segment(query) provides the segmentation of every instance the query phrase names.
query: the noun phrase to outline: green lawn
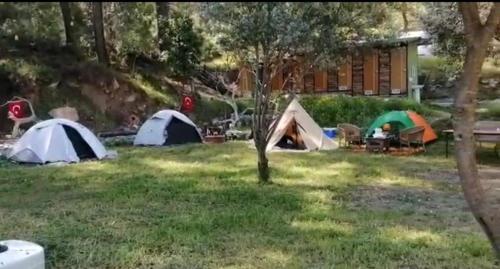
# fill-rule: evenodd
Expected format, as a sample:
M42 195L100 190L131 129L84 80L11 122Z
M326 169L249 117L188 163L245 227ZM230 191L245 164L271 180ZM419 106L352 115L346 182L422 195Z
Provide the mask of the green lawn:
M0 239L14 238L34 241L45 247L49 268L493 268L493 259L488 243L469 213L462 198L452 158L444 159L442 144L434 145L428 154L411 157L395 157L338 151L301 154L295 153L272 153L271 158L274 185L256 185L255 153L243 141L221 145L195 145L172 148L117 148L120 155L118 160L85 163L60 167L27 167L0 163Z

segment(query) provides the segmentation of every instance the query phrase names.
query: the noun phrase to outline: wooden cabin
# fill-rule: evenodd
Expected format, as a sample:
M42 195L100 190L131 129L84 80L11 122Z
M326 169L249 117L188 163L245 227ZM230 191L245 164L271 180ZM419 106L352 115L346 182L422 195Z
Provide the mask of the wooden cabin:
M360 44L354 49L352 54L348 55L342 65L325 68L315 68L304 71L299 59L290 67L277 74L273 79L271 85L273 91L288 90L294 90L299 93L310 94L341 93L357 96L361 95L370 96L401 96L408 95L409 89L417 85L417 63L418 59L417 46L427 44L428 40L418 37L413 38L398 39L391 41L386 40L370 43ZM240 91L251 92L255 86L255 76L250 72L243 69L239 82ZM299 78L294 80L286 79L290 77ZM296 75L301 72L306 72L302 75Z

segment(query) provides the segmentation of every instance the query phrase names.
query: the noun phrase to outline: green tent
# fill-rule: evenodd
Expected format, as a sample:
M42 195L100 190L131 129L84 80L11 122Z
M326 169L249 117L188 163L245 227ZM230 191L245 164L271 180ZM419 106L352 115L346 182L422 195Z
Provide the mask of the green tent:
M390 111L378 117L371 125L365 134L365 138L371 136L374 132L375 128L379 128L383 126L383 125L387 123L391 124L392 128L395 128L400 130L405 128L414 127L415 125L412 119L411 120L406 111Z

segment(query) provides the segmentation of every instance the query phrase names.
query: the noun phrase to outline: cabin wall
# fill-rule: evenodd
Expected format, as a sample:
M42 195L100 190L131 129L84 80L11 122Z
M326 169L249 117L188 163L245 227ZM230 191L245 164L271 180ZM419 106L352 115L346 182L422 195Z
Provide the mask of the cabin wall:
M383 96L394 95L406 95L410 87L417 84L418 75L417 71L418 63L417 44L409 44L408 46L369 48L361 49L348 56L343 64L323 69L317 68L311 69L303 66L305 61L298 59L276 74L271 83L272 90L277 91L285 90L286 91L295 90L300 93L312 93L343 92L353 95L379 95ZM255 80L249 70L243 70L239 83L240 89L244 91L252 91L255 86Z

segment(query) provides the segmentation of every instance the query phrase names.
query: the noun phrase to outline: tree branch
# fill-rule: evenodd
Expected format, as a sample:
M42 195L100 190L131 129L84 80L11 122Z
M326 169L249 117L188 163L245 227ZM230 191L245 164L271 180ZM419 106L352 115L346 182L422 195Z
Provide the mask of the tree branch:
M494 3L494 6L491 8L490 13L484 26L485 32L490 32L491 36L494 36L496 31L500 32L500 23L499 25L500 19L500 3Z
M475 38L475 37L481 26L478 10L478 4L474 2L459 2L459 11L461 12L463 19L466 39L472 44Z

